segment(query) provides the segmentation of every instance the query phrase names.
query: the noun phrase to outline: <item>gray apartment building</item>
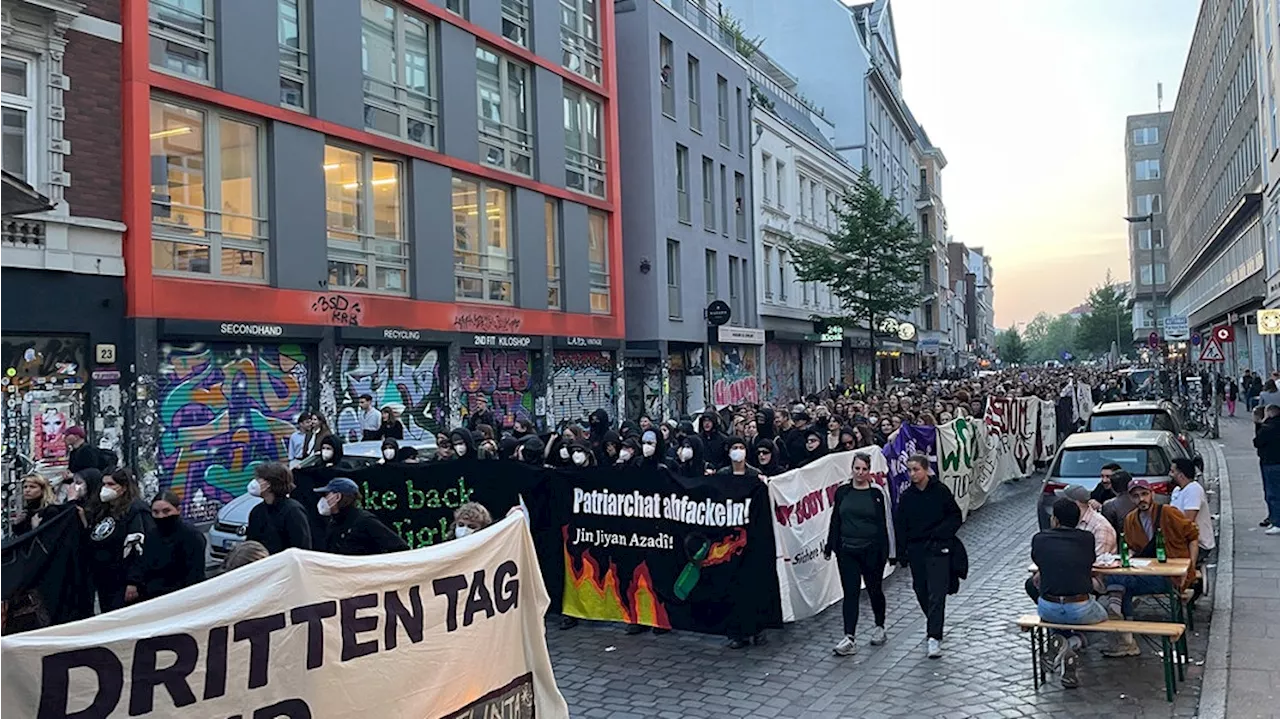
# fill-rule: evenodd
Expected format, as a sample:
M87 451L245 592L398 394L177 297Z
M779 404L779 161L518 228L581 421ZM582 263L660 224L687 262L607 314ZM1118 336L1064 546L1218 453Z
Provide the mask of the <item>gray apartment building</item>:
M1160 327L1168 313L1169 261L1166 241L1168 232L1164 203L1166 178L1164 152L1173 112L1131 115L1126 119L1125 140L1127 206L1129 221L1127 240L1133 292L1132 337L1133 343L1145 343L1150 333Z
M698 4L680 0L640 0L617 7L617 61L623 76L619 83L621 162L626 311L626 404L629 415L669 416L758 399L765 336L757 317L747 128L750 87L744 63L715 16ZM723 325L710 325L705 309L718 300L730 306L730 317Z
M1261 147L1254 38L1254 0L1235 0L1231 2L1202 2L1165 146L1170 297L1170 315L1187 315L1191 331L1204 331L1223 324L1234 326L1234 341L1226 347L1226 371L1237 374L1246 368L1264 368L1263 342L1254 323L1254 310L1261 308L1265 292L1262 210Z

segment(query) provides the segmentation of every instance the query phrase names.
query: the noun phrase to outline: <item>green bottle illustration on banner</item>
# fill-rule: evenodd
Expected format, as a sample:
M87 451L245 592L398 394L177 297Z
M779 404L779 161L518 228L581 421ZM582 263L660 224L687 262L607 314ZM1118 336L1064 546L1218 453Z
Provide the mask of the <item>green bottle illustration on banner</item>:
M690 552L690 560L677 577L674 586L674 595L682 601L688 598L700 579L701 571L700 564L708 555L711 545L707 539L701 537L701 543L694 551ZM691 541L695 537L689 537Z

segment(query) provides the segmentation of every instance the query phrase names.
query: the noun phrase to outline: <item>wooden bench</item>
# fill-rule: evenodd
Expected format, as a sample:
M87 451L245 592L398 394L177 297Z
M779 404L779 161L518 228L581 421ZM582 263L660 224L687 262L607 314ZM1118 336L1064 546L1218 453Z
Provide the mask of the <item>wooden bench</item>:
M1174 661L1173 645L1184 635L1186 628L1182 623L1121 620L1108 620L1100 623L1084 625L1057 624L1044 621L1036 614L1028 614L1017 618L1016 623L1022 631L1031 633L1031 655L1034 685L1037 689L1045 682L1046 636L1051 629L1072 632L1129 633L1160 638L1167 700L1172 703L1177 682L1185 679L1182 661Z

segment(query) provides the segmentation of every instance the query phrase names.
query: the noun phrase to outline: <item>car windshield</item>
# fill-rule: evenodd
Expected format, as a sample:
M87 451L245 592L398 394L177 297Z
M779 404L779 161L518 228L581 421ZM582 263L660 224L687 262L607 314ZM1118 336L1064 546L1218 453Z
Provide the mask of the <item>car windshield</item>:
M1161 447L1153 446L1135 447L1109 446L1105 447L1069 448L1063 449L1050 476L1071 478L1098 477L1103 466L1114 462L1134 476L1160 476L1167 475L1169 471L1169 461Z
M1166 413L1157 411L1124 414L1096 413L1090 417L1088 431L1095 431L1155 430L1176 431L1172 421Z

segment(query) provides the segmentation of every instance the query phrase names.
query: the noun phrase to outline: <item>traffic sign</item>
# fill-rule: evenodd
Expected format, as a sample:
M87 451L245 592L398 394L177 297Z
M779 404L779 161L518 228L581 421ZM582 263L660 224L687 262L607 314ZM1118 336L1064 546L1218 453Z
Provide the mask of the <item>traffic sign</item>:
M1151 332L1148 337L1148 345L1152 348L1157 348L1160 343L1160 335L1156 332Z
M1229 325L1221 325L1213 329L1213 336L1219 343L1234 342L1234 328Z
M1262 309L1257 311L1256 319L1260 334L1265 335L1269 335L1280 334L1280 309Z
M1188 339L1189 335L1189 325L1187 316L1182 315L1180 316L1170 316L1165 318L1163 322L1164 338L1170 341L1184 341Z
M1202 335L1198 332L1193 332L1191 335L1190 341L1193 346L1200 346L1202 342Z
M1217 337L1213 337L1203 344L1200 354L1199 360L1203 362L1225 362L1225 357L1221 345Z

